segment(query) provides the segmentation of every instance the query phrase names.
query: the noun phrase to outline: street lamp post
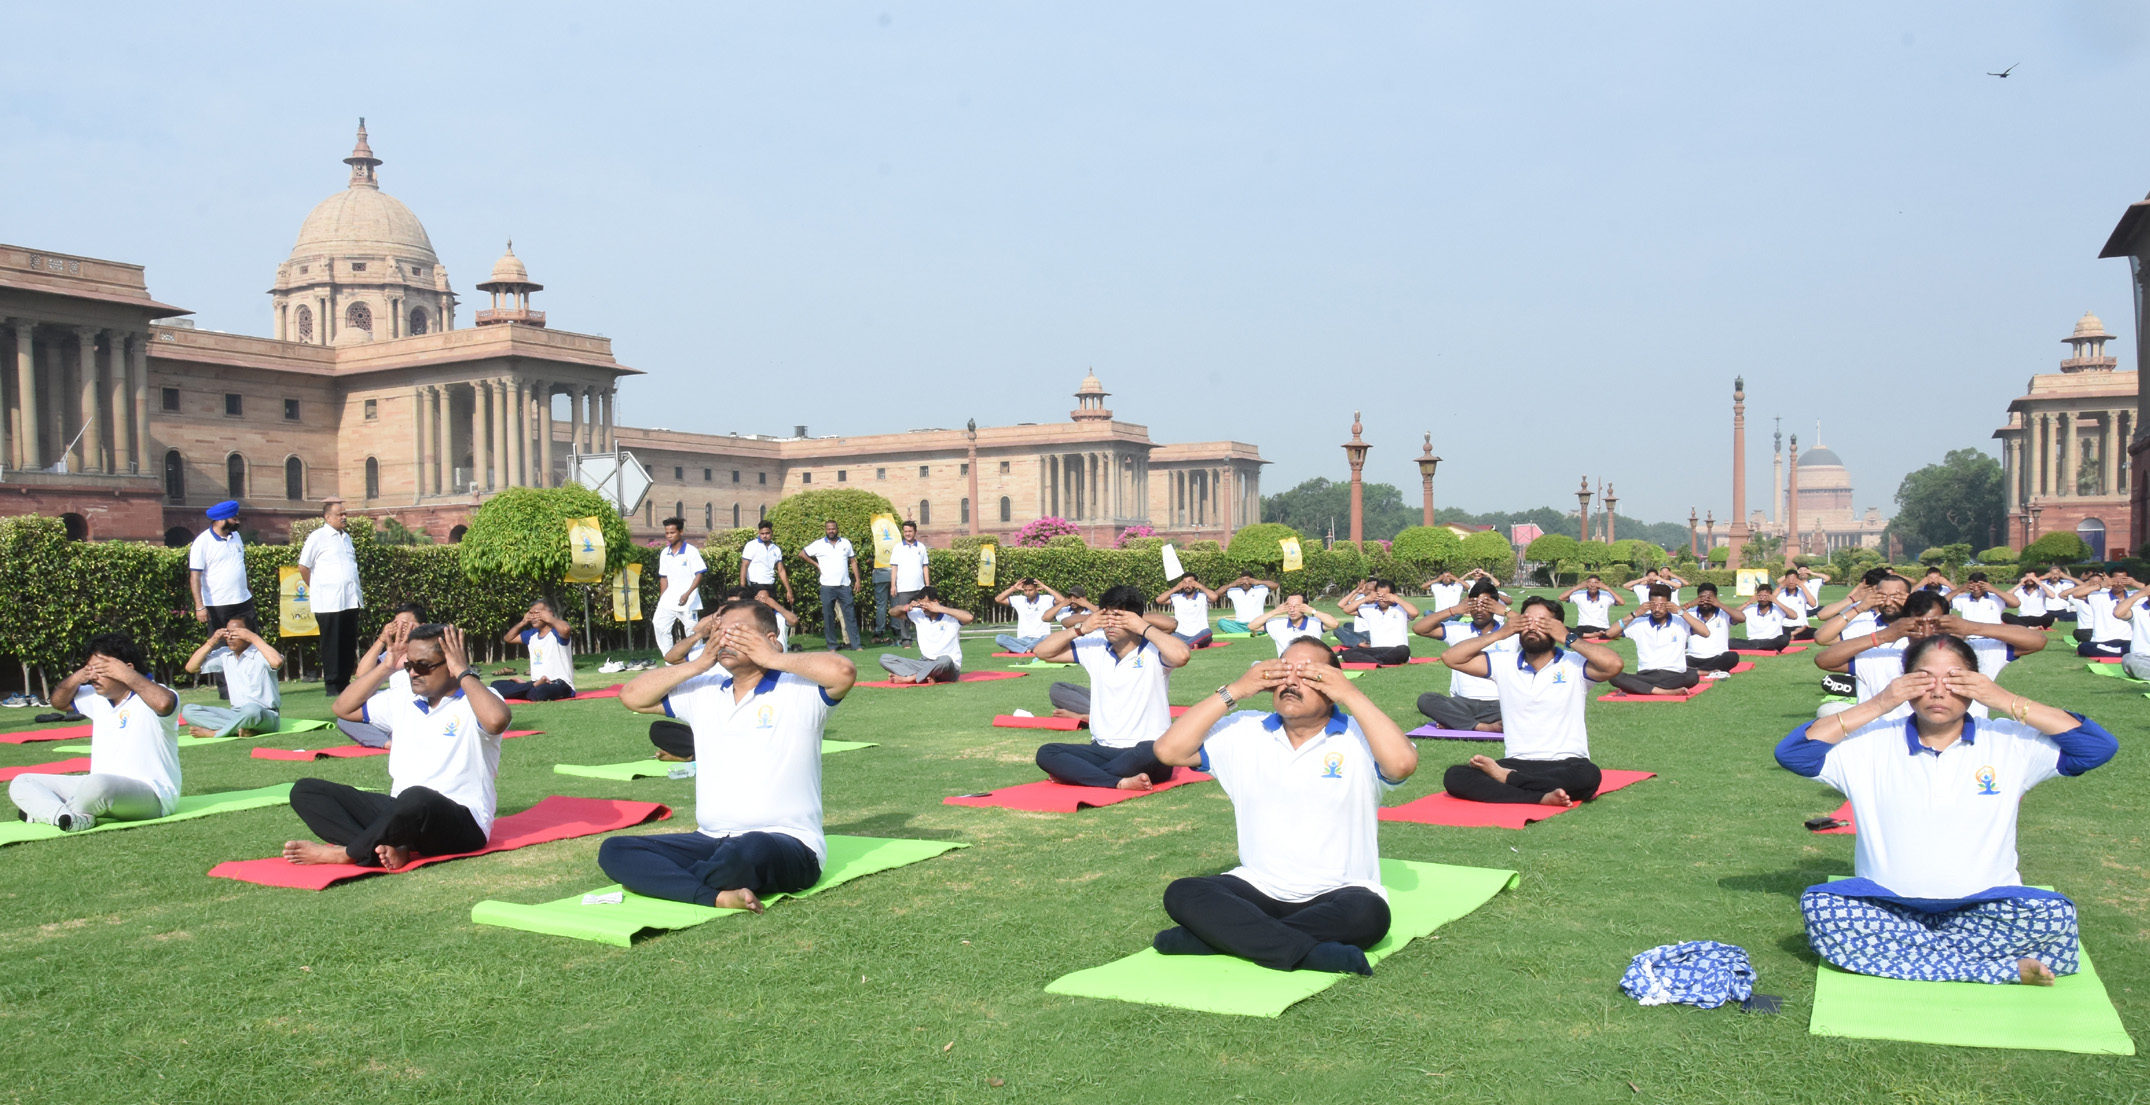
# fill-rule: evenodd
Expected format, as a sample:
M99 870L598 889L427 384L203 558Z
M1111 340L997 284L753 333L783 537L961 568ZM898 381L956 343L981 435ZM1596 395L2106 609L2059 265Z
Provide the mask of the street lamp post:
M1700 551L1697 545L1697 524L1699 519L1696 509L1691 506L1689 523L1690 537L1690 553L1699 559Z
M1579 505L1579 534L1582 541L1590 540L1589 504L1592 496L1587 475L1581 478L1579 489L1576 493Z
M1362 474L1369 445L1362 440L1361 412L1355 410L1351 441L1344 444L1351 475L1350 488L1350 539L1355 546L1363 547L1363 491Z

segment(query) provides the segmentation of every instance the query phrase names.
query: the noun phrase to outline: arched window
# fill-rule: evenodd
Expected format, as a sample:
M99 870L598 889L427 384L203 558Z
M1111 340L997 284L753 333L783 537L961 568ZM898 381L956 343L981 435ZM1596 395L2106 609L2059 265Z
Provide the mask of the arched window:
M243 457L235 452L227 456L227 489L228 497L235 500L244 500L246 496L247 465Z
M2090 560L2103 560L2106 556L2107 530L2102 520L2095 518L2088 518L2079 523L2075 531L2090 549Z
M706 531L714 528L714 522L713 503L705 502L705 517L703 529Z
M1010 497L1002 496L999 501L999 520L1004 523L1012 522L1012 503Z
M170 503L181 504L185 502L186 496L184 463L180 453L176 450L171 450L166 453L164 460L164 479L167 498Z
M364 472L364 497L369 500L378 498L380 493L380 467L377 458L367 457L365 461Z
M295 501L302 501L306 498L304 483L304 463L296 456L288 457L285 466L285 499Z
M468 527L464 524L457 524L449 529L448 538L450 543L460 543L467 531Z
M967 525L970 520L970 501L966 496L960 500L959 507L959 524Z
M670 516L683 518L685 515L683 501L675 501L674 510Z
M362 302L354 302L347 308L345 323L348 328L364 331L370 333L372 329L372 314L369 306Z
M920 526L930 524L930 503L926 500L921 500L918 505L918 509L916 513L916 519Z
M169 548L182 548L190 545L194 537L193 532L184 526L175 526L164 532L163 539L165 546Z
M314 316L310 306L300 305L295 314L296 340L303 343L313 342L315 335Z
M426 311L422 308L414 308L411 312L408 327L408 333L412 336L418 336L428 333L429 319Z
M731 524L734 529L741 527L741 508L739 504L735 503L732 508L731 517Z
M68 511L60 516L68 540L80 541L85 540L90 536L86 519L80 514Z

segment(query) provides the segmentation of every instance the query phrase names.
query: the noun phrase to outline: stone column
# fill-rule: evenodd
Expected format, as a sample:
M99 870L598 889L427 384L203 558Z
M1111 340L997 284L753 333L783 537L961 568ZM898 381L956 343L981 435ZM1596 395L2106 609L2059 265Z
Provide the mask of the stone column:
M138 334L131 344L130 352L132 399L130 405L134 429L136 472L142 474L161 473L161 465L154 455L150 433L150 412L151 408L148 357L151 334Z
M583 444L582 433L583 419L580 387L569 385L564 392L569 401L570 432L568 438L570 452L579 455L587 451Z
M539 407L538 418L538 429L539 439L537 453L539 470L536 474L535 486L546 488L554 486L554 450L552 409L550 383L546 381L538 381L534 388Z
M16 467L32 470L40 466L42 459L41 426L34 355L35 341L35 321L23 318L10 318L9 323L15 334L18 415L16 439Z
M70 434L67 416L69 394L66 368L61 342L48 340L41 349L41 372L50 389L44 405L41 434L45 448L44 454L47 463L56 463L67 459Z
M2027 500L2034 500L2047 494L2045 481L2049 466L2049 456L2047 427L2048 415L2036 412L2029 421L2027 452L2029 459Z
M129 335L120 330L107 330L106 380L106 416L111 428L109 472L116 475L132 472L136 465L134 444L130 441L131 425L128 415L127 402L130 391L127 385L127 350Z
M512 485L512 471L509 464L510 434L510 419L507 382L503 377L488 381L489 397L492 403L491 413L494 437L493 464L493 488L504 489Z
M2062 432L2061 442L2062 446L2060 494L2067 496L2078 495L2077 472L2080 466L2080 414L2072 411L2066 415L2066 425Z
M607 387L601 394L602 407L603 451L611 452L617 450L617 443L615 433L613 405L615 390Z
M2013 526L2016 514L2022 501L2022 436L2018 435L2008 438L2004 453L2004 516L2008 526Z
M2102 475L2100 493L2106 495L2116 494L2118 488L2116 459L2125 448L2125 441L2118 434L2119 410L2106 410L2103 417L2103 431L2100 448Z
M436 385L430 387L434 444L433 490L435 494L452 493L454 456L452 450L452 404L447 387Z
M411 479L411 503L417 505L424 493L426 438L425 432L426 394L424 387L413 387L410 429L413 444Z
M75 381L78 391L78 410L76 424L67 426L66 431L75 444L70 454L73 459L73 472L96 472L102 470L102 442L98 411L101 397L95 347L96 331L88 327L73 327L77 357Z
M480 383L474 381L469 384L472 396L472 406L470 424L470 446L471 456L470 491L483 490L484 474L490 459L487 448L487 425L484 389Z
M505 385L512 396L510 427L512 438L509 463L511 478L510 483L514 486L531 486L533 481L528 478L526 462L530 423L528 410L529 402L527 386L521 380L509 380Z

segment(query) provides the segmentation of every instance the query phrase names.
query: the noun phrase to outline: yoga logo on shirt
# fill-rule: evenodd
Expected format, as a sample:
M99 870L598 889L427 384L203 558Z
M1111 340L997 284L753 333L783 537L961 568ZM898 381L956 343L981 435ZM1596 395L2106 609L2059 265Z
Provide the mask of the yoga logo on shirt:
M1343 756L1337 752L1330 752L1324 759L1324 770L1322 778L1342 779Z
M1565 685L1565 673L1564 669L1555 669L1551 683L1554 685Z
M775 719L773 707L767 704L762 704L757 711L755 728L760 729L773 729L775 725Z
M1992 766L1988 765L1980 768L1974 777L1980 788L1976 793L1981 796L1996 796L2001 793L1997 788L1997 775L1995 770Z
M446 739L453 740L459 735L460 727L460 719L449 719L443 727L441 734Z

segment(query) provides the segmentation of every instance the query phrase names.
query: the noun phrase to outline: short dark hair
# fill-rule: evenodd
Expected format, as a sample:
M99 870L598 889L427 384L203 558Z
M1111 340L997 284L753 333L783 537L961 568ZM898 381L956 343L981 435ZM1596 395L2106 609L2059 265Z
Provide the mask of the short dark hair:
M684 517L676 516L664 518L661 524L663 527L676 528L684 531L686 523Z
M1194 572L1189 571L1185 571L1173 580L1174 586L1192 580L1199 582Z
M129 634L114 632L95 635L87 642L85 656L102 655L126 664L142 674L148 674L145 657L136 641Z
M422 623L427 620L428 612L426 607L423 603L415 602L407 602L396 607L394 613L399 614L408 613Z
M1972 571L1966 578L1966 582L1988 582L1987 574L1983 571Z
M1711 582L1702 582L1697 587L1697 594L1706 593L1714 596L1720 593L1717 585Z
M1596 573L1592 573L1584 577L1585 581L1603 581L1600 575Z
M1761 591L1768 590L1774 590L1774 586L1766 580L1756 582L1755 591L1758 595ZM1713 585L1706 584L1702 586L1708 586L1714 589Z
M1283 653L1287 654L1295 649L1311 647L1320 649L1328 665L1332 667L1340 667L1341 665L1335 650L1325 643L1314 637L1300 637L1292 640L1285 649Z
M1499 589L1491 580L1482 578L1471 587L1468 597L1474 598L1483 597L1498 597Z
M545 607L548 612L558 614L558 608L551 598L543 595L533 597L531 601L532 605L541 605Z
M1374 587L1378 589L1385 588L1393 592L1395 588L1393 581L1385 578L1377 578L1372 581Z
M756 527L757 531L764 529L768 529L773 530L773 523L767 519L763 519L758 522Z
M941 596L936 587L928 585L919 590L914 597L914 601L921 600L940 601Z
M1938 592L1926 589L1920 589L1907 597L1899 613L1899 617L1922 617L1945 612L1947 604Z
M414 642L431 641L437 645L442 638L447 627L442 623L432 623L428 622L413 628L407 638L407 642Z
M1890 569L1883 567L1876 567L1865 572L1862 577L1863 584L1869 587L1877 586L1886 579L1894 574Z
M906 519L901 522L899 528L917 528L917 524L914 520Z
M1017 581L1018 585L1038 585L1039 581L1034 577L1025 576Z
M1523 600L1519 607L1519 612L1527 612L1535 607L1545 609L1557 619L1564 622L1565 616L1565 607L1560 601L1546 596L1538 596L1534 595Z
M1109 588L1102 593L1097 604L1100 609L1119 610L1140 616L1146 611L1147 601L1140 589L1128 584L1121 584Z
M1285 590L1281 597L1285 601L1295 598L1305 601L1305 593L1303 588Z
M1654 600L1659 598L1670 600L1673 596L1673 589L1663 583L1650 585L1647 592L1650 599Z
M1961 638L1948 634L1936 634L1914 640L1905 650L1902 662L1903 669L1908 672L1914 669L1927 653L1936 648L1945 648L1954 653L1970 668L1976 670L1978 663L1975 651Z
M1087 593L1085 588L1081 586L1074 586L1067 589L1065 593L1065 597L1070 598L1086 598Z
M752 612L758 629L767 634L773 634L779 631L778 616L773 608L752 598L733 598L726 601L718 608L717 615L721 616L737 610L748 610Z

